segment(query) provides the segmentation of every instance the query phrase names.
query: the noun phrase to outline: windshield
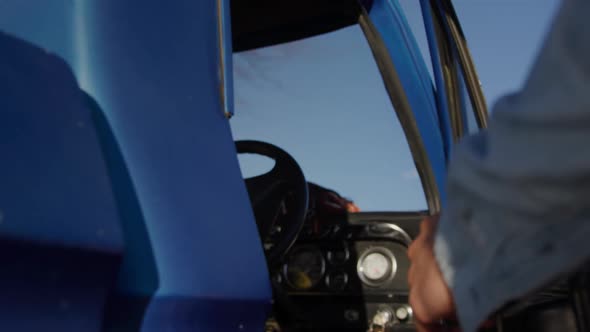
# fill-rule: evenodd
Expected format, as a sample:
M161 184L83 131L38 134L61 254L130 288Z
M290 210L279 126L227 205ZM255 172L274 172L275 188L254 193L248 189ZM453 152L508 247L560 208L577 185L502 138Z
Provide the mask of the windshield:
M250 139L265 141L283 148L297 160L309 181L332 189L355 202L364 211L405 211L426 209L423 190L403 132L395 113L368 44L360 27L354 26L299 41L233 54L236 113L230 122L235 140ZM261 174L272 166L272 161L247 155L239 155L243 177Z

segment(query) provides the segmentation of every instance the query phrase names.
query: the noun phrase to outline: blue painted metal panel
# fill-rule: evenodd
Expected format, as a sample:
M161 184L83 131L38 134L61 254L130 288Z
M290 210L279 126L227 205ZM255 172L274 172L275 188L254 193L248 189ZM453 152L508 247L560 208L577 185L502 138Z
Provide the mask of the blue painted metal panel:
M471 106L471 101L469 95L467 94L467 90L464 73L459 63L459 58L458 50L455 43L451 45L451 50L454 59L455 59L459 84L459 101L464 133L472 133L478 131L479 129L475 119L474 109ZM446 18L442 20L443 29L449 40L453 40L448 21L447 20L446 10L440 0L437 0L433 2L435 3L434 9L439 13L440 17Z
M159 0L77 2L74 24L77 34L69 33L67 37L82 43L68 45L64 53L77 64L76 71L98 103L79 92L70 72L67 80L39 79L35 88L52 86L45 92L68 87L77 92L61 100L74 101L75 107L62 114L61 120L36 110L47 107L43 99L21 97L39 116L30 128L40 131L34 135L18 136L19 127L0 120L0 142L13 147L15 136L31 148L11 151L13 158L0 167L0 181L0 263L15 267L0 280L3 308L10 304L21 314L0 323L3 330L27 330L11 324L31 323L30 314L44 309L48 320L36 320L41 324L59 324L55 330L93 331L99 329L107 291L117 271L122 245L116 222L122 216L126 251L123 272L119 281L120 293L137 296L146 306L146 312L141 311L137 327L147 331L258 331L262 328L271 297L266 265L248 198L241 176L230 130L223 113L232 109L231 72L223 75L222 65L231 68L231 51L229 19L220 23L217 19L229 15L228 1L180 1L163 5ZM426 66L397 1L393 0L374 0L369 14L386 44L404 86L439 187L444 188L446 137L441 97L437 102ZM8 177L7 167L38 177ZM93 127L98 129L102 150L109 166L106 172ZM83 227L71 227L71 220L84 220ZM39 215L58 216L39 224ZM23 223L11 224L14 215L22 216ZM15 59L26 59L22 50L16 53ZM37 302L32 301L39 293L48 294ZM42 146L61 147L68 150L38 148ZM13 82L2 87L3 91L15 87ZM34 239L37 244L23 243L23 239ZM84 54L83 59L73 59L73 54ZM1 116L9 108L0 104ZM110 184L111 180L114 184L114 204ZM66 2L68 13L72 12L71 3ZM30 195L29 188L36 188L35 195ZM55 279L43 277L57 273ZM25 260L14 261L18 257L29 257Z
M112 195L112 188L94 128L90 109L86 106L84 96L65 62L39 48L7 35L0 33L0 129L0 267L0 306L2 313L0 331L101 331L104 309L108 294L116 279L123 250L118 210Z
M91 51L87 63L90 92L100 103L112 128L136 191L152 246L159 280L159 288L148 306L142 328L147 331L220 331L213 322L220 321L238 331L259 331L263 329L264 317L270 305L271 294L268 274L262 248L241 174L228 122L224 115L220 87L220 60L216 3L212 1L182 1L163 4L160 0L144 1L103 1L87 2L84 11L87 35L86 42ZM218 303L248 303L237 310L235 306L225 307Z
M0 209L5 217L0 229L4 236L15 238L29 238L38 242L60 243L65 246L111 251L117 251L122 247L117 211L113 200L108 176L94 129L90 112L84 103L83 97L69 68L61 59L49 55L41 49L1 33L1 40L2 58L0 111L2 116L0 135L0 149L2 156L0 179Z
M125 251L116 286L111 290L104 318L104 325L105 331L138 331L142 324L147 308L152 296L159 287L159 282L153 249L146 227L145 220L132 182L119 147L104 113L96 101L90 96L85 93L85 103L91 111L113 188L114 196L118 206L121 219L121 227L125 244Z
M380 34L392 59L406 93L420 133L422 141L433 171L440 194L441 203L444 204L445 198L444 190L445 186L446 164L445 147L443 135L441 131L437 108L437 104L432 82L428 75L426 66L401 8L396 0L374 0L371 6L367 8L370 18Z
M448 159L450 155L450 151L453 143L453 138L448 103L446 86L445 86L442 66L437 42L432 10L430 4L430 0L420 0L424 24L428 42L436 87L437 104L439 119L439 124L443 138L445 153Z

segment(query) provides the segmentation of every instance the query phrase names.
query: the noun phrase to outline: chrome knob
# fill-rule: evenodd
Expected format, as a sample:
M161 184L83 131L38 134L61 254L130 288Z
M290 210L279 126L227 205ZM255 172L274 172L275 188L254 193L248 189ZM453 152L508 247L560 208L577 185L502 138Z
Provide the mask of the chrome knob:
M402 306L398 308L397 308L395 312L395 315L398 320L403 322L408 320L411 318L412 314L412 309L408 306Z
M384 326L391 322L393 318L393 316L390 311L386 310L379 310L375 315L373 319L373 324L375 325Z
M372 322L370 326L369 332L385 332L387 326L392 325L394 322L395 318L391 311L387 310L379 310L373 317Z

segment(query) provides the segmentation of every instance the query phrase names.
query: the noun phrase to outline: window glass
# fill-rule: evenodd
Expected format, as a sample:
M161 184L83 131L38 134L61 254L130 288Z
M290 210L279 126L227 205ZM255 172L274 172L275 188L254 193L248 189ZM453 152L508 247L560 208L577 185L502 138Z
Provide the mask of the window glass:
M367 42L359 26L355 25L329 33L297 41L233 54L236 114L230 121L235 140L252 139L272 143L286 150L298 161L308 180L329 188L354 201L364 211L406 211L426 209L423 190L403 131L398 120ZM270 167L267 159L241 157L240 164L245 177L259 174Z

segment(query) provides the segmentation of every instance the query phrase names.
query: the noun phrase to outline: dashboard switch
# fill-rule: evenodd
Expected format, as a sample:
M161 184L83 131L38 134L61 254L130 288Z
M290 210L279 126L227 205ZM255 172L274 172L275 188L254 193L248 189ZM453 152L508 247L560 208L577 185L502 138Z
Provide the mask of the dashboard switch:
M408 321L411 317L412 313L411 308L408 306L402 306L398 308L397 308L395 312L395 315L398 320L402 322Z
M327 260L333 265L341 265L347 262L350 256L350 254L348 250L344 245L343 247L330 250L327 254Z
M369 332L382 332L386 331L386 328L394 323L395 318L391 311L383 309L380 309L373 317L372 322L370 326Z

